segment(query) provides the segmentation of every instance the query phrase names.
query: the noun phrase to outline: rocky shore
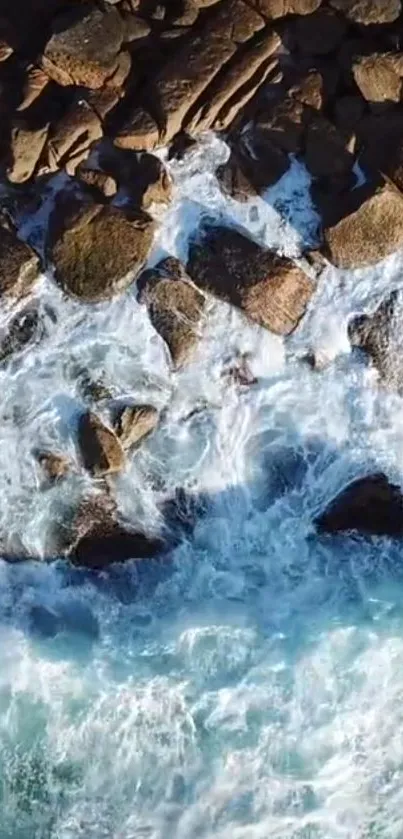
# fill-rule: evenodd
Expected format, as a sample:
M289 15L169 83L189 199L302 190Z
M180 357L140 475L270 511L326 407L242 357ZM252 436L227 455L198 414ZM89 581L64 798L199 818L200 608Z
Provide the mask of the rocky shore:
M39 274L48 271L63 293L86 306L109 300L136 282L136 297L166 346L173 371L187 365L198 343L210 295L239 309L252 321L279 336L289 336L301 321L314 294L320 272L327 263L344 270L374 265L403 246L403 10L400 0L146 0L111 0L68 3L64 0L0 2L0 102L2 122L0 149L0 291L13 313L0 345L1 363L42 339L52 324L52 311L43 311L31 299ZM303 162L311 177L311 197L320 219L320 244L297 262L251 240L246 231L210 224L194 232L186 265L169 254L148 268L161 212L170 204L175 187L164 159L181 157L207 129L221 133L229 148L228 160L215 171L221 192L239 202L261 195L287 172L293 157ZM123 404L104 422L97 413L97 398L110 398L86 371L82 371L91 395L78 422L77 449L81 465L93 479L102 482L103 494L83 499L57 549L82 564L100 568L115 560L161 554L170 540L134 531L120 519L113 497L113 480L145 438L159 426L159 411L151 404ZM403 532L401 492L382 475L370 475L346 490L317 520L319 531L352 530L399 535ZM401 390L400 358L395 339L396 292L373 313L362 313L349 324L350 344L365 352L389 387ZM64 451L33 451L46 488L66 479L73 467ZM25 233L27 220L43 208L53 189L54 199L40 242ZM244 359L231 367L232 380L248 387L255 380ZM188 517L176 503L170 504L171 533L188 525Z

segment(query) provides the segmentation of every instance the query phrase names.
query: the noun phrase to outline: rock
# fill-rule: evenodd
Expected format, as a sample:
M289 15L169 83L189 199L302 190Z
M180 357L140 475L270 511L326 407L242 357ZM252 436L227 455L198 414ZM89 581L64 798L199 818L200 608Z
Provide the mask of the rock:
M93 378L89 370L85 368L81 369L80 368L75 371L74 376L80 395L83 399L97 402L107 400L112 400L114 397L114 391L106 385L102 378Z
M118 54L123 42L123 21L116 9L112 8L102 10L92 3L84 3L54 18L52 35L46 45L42 59L43 67L49 76L63 86L80 85L90 88L100 88L113 73L116 67Z
M318 177L340 175L351 170L354 163L354 155L349 151L347 137L341 132L328 120L320 114L314 113L307 123L305 135L305 162L308 169L314 177Z
M35 453L36 459L40 466L47 484L52 485L61 481L68 473L70 469L70 463L67 457L62 454L49 451L39 451Z
M103 197L107 199L113 197L117 191L117 185L115 179L99 170L89 168L84 164L80 164L76 171L76 176L83 185L93 193L95 199L99 199Z
M121 562L133 559L153 558L159 555L164 547L162 540L137 531L130 525L119 520L116 506L110 497L103 495L85 498L80 505L73 523L71 543L68 550L68 556L74 564L89 568L101 570L116 562Z
M103 131L100 119L86 99L82 96L75 99L61 119L51 127L45 152L47 159L47 167L49 171L56 171L66 165L73 158L76 162L75 169L81 160L89 155L91 146L102 137Z
M118 415L115 425L115 431L125 451L138 444L156 428L159 418L159 413L157 409L149 405L135 405L125 407Z
M314 282L292 261L260 246L234 229L222 227L209 229L202 240L191 244L187 271L197 286L219 298L239 308L253 321L277 334L286 335L291 333L302 317L315 288Z
M147 271L138 280L139 301L146 304L151 322L156 330L167 345L174 365L178 367L189 361L198 341L198 332L201 323L205 301L204 297L194 286L190 281L183 267L179 261L171 257L163 260L154 268Z
M241 146L233 150L227 162L218 168L216 174L221 188L224 193L239 201L245 201L254 196L259 195L276 182L289 169L289 158L283 151L268 141L254 147L252 141L253 155Z
M360 96L354 95L345 95L335 100L333 117L337 127L341 130L350 133L356 130L365 112L365 102Z
M131 43L147 37L151 32L151 28L148 22L143 18L138 15L131 13L122 13L124 25L124 43Z
M330 5L335 9L345 14L351 22L367 25L385 24L394 22L399 16L401 12L401 0L330 0Z
M179 6L176 11L175 8L169 14L169 22L177 26L184 27L192 26L198 18L199 10L199 4L194 0L181 0Z
M389 107L381 113L372 113L361 120L357 127L357 135L360 145L360 164L371 172L379 170L396 184L399 188L403 188L403 113L399 104L394 107Z
M148 153L141 153L125 152L116 163L115 171L120 186L125 187L134 206L140 207L144 210L148 210L153 204L166 204L170 202L172 194L172 181L164 164L155 156Z
M324 232L327 255L331 262L338 267L347 269L363 267L377 263L403 246L403 195L391 185L387 183L372 192L365 184L346 196L344 215L332 225L328 225Z
M334 51L340 46L344 37L347 28L345 21L329 9L323 7L305 17L297 18L293 31L297 47L302 53L316 55L324 55Z
M115 433L102 422L97 415L88 411L81 416L78 428L78 442L84 467L95 477L99 477L119 472L124 468L125 460L123 449Z
M255 125L255 137L262 143L266 140L278 147L286 153L297 153L301 151L305 129L305 120L306 106L295 98L290 95L267 110L259 113Z
M76 216L61 218L54 232L49 251L49 260L53 263L56 280L66 292L87 302L96 302L108 299L128 287L145 262L152 245L154 230L154 225L150 217L144 214L128 219L122 209L115 207L95 204L88 207L82 206Z
M0 361L2 362L8 359L12 355L23 350L27 345L42 339L46 333L45 325L38 308L32 305L30 305L16 314L8 325L5 335L0 340Z
M242 0L227 0L217 5L207 17L204 27L189 36L180 50L162 69L153 81L154 95L150 89L150 96L157 100L161 116L162 140L167 144L186 125L201 96L207 101L206 90L222 68L235 54L239 46L245 44L253 35L264 27L264 19Z
M48 124L38 129L31 129L23 123L13 126L10 143L11 161L7 168L7 177L10 182L15 183L22 183L30 179L34 173L46 142L49 127Z
M371 474L352 482L333 500L325 510L315 521L316 527L320 533L329 533L355 531L364 534L400 536L403 532L403 497L399 487L390 483L387 477L383 473Z
M383 382L389 387L401 391L403 384L403 372L401 346L401 311L399 312L397 291L393 291L391 295L386 298L372 314L363 314L353 317L348 324L348 334L351 345L359 348L369 356L377 369Z
M143 150L147 151L151 151L159 144L160 138L160 130L156 122L144 108L140 107L135 107L115 136L114 143L117 148L139 151Z
M18 299L28 294L39 275L39 259L29 246L20 240L12 227L8 227L0 225L0 296L5 295Z
M355 59L353 65L353 73L355 81L361 93L366 100L371 103L391 103L400 101L402 87L401 70L398 63L398 59L395 55L377 53L367 56L361 56Z
M311 70L291 87L288 94L291 100L295 99L303 104L320 111L325 103L325 90L326 86L323 74L316 70Z
M43 92L49 83L49 77L42 69L34 65L30 65L27 69L27 72L22 92L22 97L18 107L18 111L23 111L29 108L39 97Z
M322 0L253 0L252 5L266 18L270 20L284 17L289 14L304 15L308 15L314 13L320 6Z

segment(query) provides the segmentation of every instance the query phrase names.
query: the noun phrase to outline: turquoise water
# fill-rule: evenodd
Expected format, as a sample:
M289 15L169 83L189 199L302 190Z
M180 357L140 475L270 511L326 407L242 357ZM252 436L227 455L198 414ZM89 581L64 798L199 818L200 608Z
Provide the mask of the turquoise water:
M368 839L401 839L403 832L403 547L386 539L318 539L311 526L314 515L350 479L376 467L400 483L403 469L402 400L377 387L375 373L349 351L345 329L350 313L375 306L384 294L401 283L401 255L374 269L348 274L326 270L304 323L288 343L248 324L240 315L210 301L198 353L188 370L172 375L162 345L131 292L113 303L88 309L62 299L45 278L34 294L56 312L56 324L45 340L1 369L0 525L14 543L37 555L46 555L50 529L68 501L90 486L75 454L75 422L82 404L76 381L77 362L86 363L120 393L151 401L165 411L159 427L115 484L119 508L151 529L158 524L158 503L182 486L204 501L194 529L161 565L128 563L99 576L58 564L0 564L0 839ZM253 236L296 254L301 240L314 236L316 220L309 203L307 174L298 166L263 200L242 209L220 198L209 168L224 152L221 144L209 138L203 149L175 170L176 201L163 219L156 251L184 254L188 234L206 213L245 223ZM65 484L43 492L30 451L33 442L65 449L76 463L76 474ZM258 385L241 390L222 375L237 352L248 352ZM312 373L299 359L311 346L330 362L321 373Z

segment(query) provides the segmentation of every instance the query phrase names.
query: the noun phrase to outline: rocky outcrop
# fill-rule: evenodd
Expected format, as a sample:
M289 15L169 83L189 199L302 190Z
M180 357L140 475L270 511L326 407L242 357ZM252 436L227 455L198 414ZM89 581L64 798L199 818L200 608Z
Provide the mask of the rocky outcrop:
M20 240L12 226L0 223L0 294L15 298L20 298L28 294L39 275L39 259L29 246Z
M371 194L371 190L365 185L356 189L348 195L345 201L345 212L341 219L328 226L324 232L327 254L333 264L341 268L357 268L374 264L403 246L403 195L396 189L386 183ZM344 205L342 201L337 210Z
M76 212L60 214L48 250L49 260L54 268L55 279L66 292L87 302L96 302L108 299L128 286L145 262L153 242L154 226L150 217L143 214L133 214L130 220L122 209L115 207L96 204L80 206Z
M198 341L205 302L205 298L190 281L181 263L176 258L168 258L163 260L156 266L143 274L138 280L139 301L146 304L151 322L168 347L174 366L178 368L190 360Z
M299 322L314 291L314 282L290 259L280 256L275 252L265 249L234 229L218 227L208 230L202 240L191 245L187 269L195 284L202 289L242 310L252 320L277 334L286 335L290 334Z
M156 428L159 418L159 413L157 409L149 405L133 405L124 407L119 413L114 424L116 434L119 439L123 449L126 451L136 446Z
M320 533L330 533L356 531L361 534L399 536L403 535L403 497L400 487L390 483L387 477L382 472L360 478L347 486L329 505L318 517L315 522L317 528Z
M391 295L386 298L372 314L363 314L353 317L348 324L348 334L351 345L358 348L367 354L378 371L382 382L389 387L401 391L403 387L403 369L401 351L401 311L398 294L395 290Z
M99 477L121 471L124 467L125 461L123 449L115 433L102 422L98 416L91 412L86 412L80 418L78 428L78 443L84 467L95 477Z

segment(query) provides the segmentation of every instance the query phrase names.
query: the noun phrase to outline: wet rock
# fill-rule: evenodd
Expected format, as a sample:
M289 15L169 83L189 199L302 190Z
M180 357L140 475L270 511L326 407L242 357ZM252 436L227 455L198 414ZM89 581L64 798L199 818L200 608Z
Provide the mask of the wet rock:
M74 377L81 395L83 399L97 402L105 400L112 400L114 396L113 392L101 379L93 378L93 377L88 369L78 369Z
M351 170L354 163L354 156L349 149L347 136L341 132L328 120L320 114L314 113L311 117L306 127L305 138L305 160L307 168L313 176L318 177L339 175Z
M330 5L337 10L345 14L350 21L366 25L385 24L394 22L399 16L401 12L401 0L369 0L330 0Z
M20 298L28 294L39 275L39 259L29 246L18 238L15 230L11 227L2 226L0 222L0 295L5 295L16 298Z
M84 467L96 477L119 472L124 468L125 460L123 449L115 433L102 422L98 416L91 412L87 412L79 419L78 434L78 442Z
M368 56L362 56L354 60L353 69L354 79L363 97L370 103L388 103L399 102L401 97L403 67L401 55L375 53Z
M156 330L167 345L175 367L179 367L190 360L192 354L198 342L200 325L202 320L205 298L190 281L183 267L179 261L171 257L163 260L154 268L147 271L138 280L139 301L146 304L151 322Z
M348 325L348 334L351 345L359 348L369 356L377 369L383 382L388 386L401 391L403 384L403 370L400 340L401 333L398 306L398 295L396 291L386 298L372 314L361 314L352 318Z
M390 483L387 477L382 473L378 473L355 480L344 489L315 520L315 525L320 533L329 533L355 531L364 534L399 536L403 534L403 498L400 487Z
M403 246L403 195L391 185L387 183L373 191L367 184L352 191L336 210L346 208L342 218L326 228L324 234L328 259L339 268L356 268L375 264Z
M265 139L287 153L292 153L296 154L302 150L305 127L305 119L306 105L290 94L273 106L258 115L255 126L255 136L260 139L261 144Z
M240 145L232 151L229 160L217 169L216 175L223 192L239 201L245 201L254 196L259 195L279 180L289 168L289 160L287 155L280 149L267 141L254 147L252 155Z
M305 74L301 79L290 88L288 94L291 99L296 99L301 103L317 110L320 111L325 103L326 95L326 83L322 74L317 70L312 69Z
M302 317L315 288L314 282L292 261L260 246L234 229L219 227L208 230L202 240L191 245L187 270L197 286L240 309L252 320L277 334L286 335L292 332Z
M11 161L7 168L7 177L10 182L15 183L22 183L30 179L36 168L46 142L49 127L47 123L42 127L38 129L33 129L23 123L13 126L10 143L10 151Z
M156 428L159 418L159 413L157 409L149 405L134 405L124 407L117 417L115 425L115 431L125 451L137 445Z
M116 207L95 204L90 206L82 206L78 212L69 217L60 217L49 248L49 259L54 267L55 279L67 293L89 302L96 302L110 298L115 294L127 288L144 264L152 245L154 230L152 219L144 214L133 215L129 220L123 211Z
M62 454L50 451L36 451L35 456L38 463L41 468L46 484L50 486L61 481L64 477L65 478L70 470L70 463L68 458Z
M41 340L46 333L45 324L38 308L34 306L30 305L14 316L8 325L7 330L4 336L0 338L0 361L2 362L8 359L12 355L25 349L27 345Z
M107 153L99 156L104 170L111 172L116 179L120 187L125 189L133 206L148 210L152 204L167 204L171 200L172 192L172 181L164 164L154 155L147 153L136 153L131 151L115 150L115 154Z
M346 31L346 24L344 20L329 9L322 7L315 12L304 17L297 18L293 31L293 34L296 41L297 48L303 53L315 55L325 55L337 49L342 41Z
M121 562L133 559L153 558L159 555L164 547L162 540L135 530L132 526L119 520L116 505L108 496L102 495L84 499L81 503L73 524L72 530L73 538L67 554L73 563L84 567L101 570L116 562Z
M115 8L100 9L94 4L88 3L69 10L54 19L52 35L46 45L42 60L43 66L48 75L63 86L80 85L90 88L100 88L113 73L116 66L118 54L123 42L123 21Z

